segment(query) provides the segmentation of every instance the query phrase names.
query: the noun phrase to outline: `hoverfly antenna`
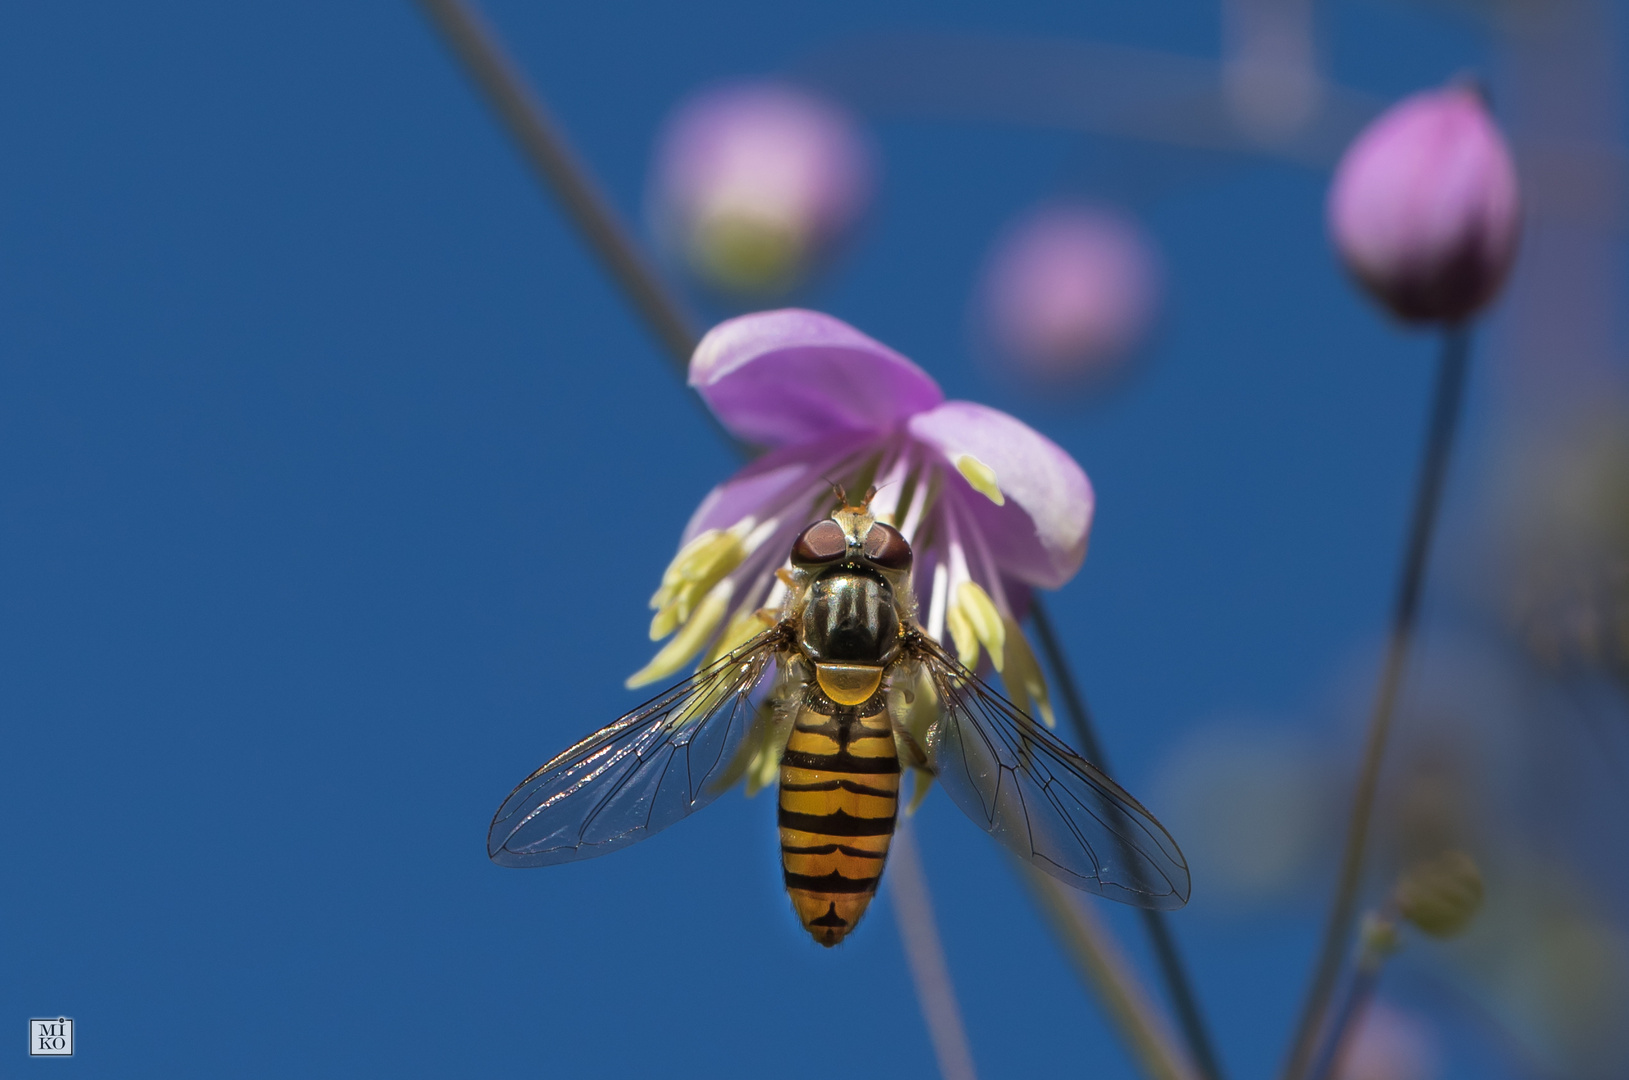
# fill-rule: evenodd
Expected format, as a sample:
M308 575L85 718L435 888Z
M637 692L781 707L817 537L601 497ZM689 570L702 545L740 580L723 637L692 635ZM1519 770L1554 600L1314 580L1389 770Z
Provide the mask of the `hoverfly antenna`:
M831 489L833 494L837 501L839 510L848 506L847 494L844 486L832 480L828 477L822 476L822 477Z
M879 490L877 486L873 484L868 487L867 491L858 508L864 510L868 509L870 504L877 494Z

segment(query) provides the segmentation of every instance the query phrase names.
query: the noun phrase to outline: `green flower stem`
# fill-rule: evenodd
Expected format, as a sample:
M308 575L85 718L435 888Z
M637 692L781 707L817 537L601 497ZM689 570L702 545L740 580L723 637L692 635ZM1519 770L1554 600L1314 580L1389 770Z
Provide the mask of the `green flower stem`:
M1111 933L1074 891L1025 863L1016 863L1021 877L1048 918L1077 970L1119 1031L1138 1068L1148 1080L1197 1080L1193 1069L1176 1048L1176 1043Z
M541 176L667 350L683 376L698 339L692 318L657 276L541 100L531 89L488 25L472 7L457 0L419 0L489 100L534 169Z
M1223 1080L1223 1073L1184 963L1163 912L1141 908L1140 913L1146 933L1153 946L1157 963L1169 998L1176 1012L1188 1049L1205 1080ZM1033 595L1030 616L1083 753L1094 764L1106 771L1111 771L1083 696L1079 690L1040 596Z
M1325 1038L1324 1045L1308 1074L1310 1080L1328 1080L1333 1075L1336 1066L1344 1057L1353 1027L1366 1010L1378 983L1379 964L1372 968L1358 967L1347 989L1345 997L1337 1011L1331 1030Z
M538 94L534 92L489 25L474 7L459 0L418 0L488 100L529 162L657 338L683 381L690 359L701 336L694 320L681 301L660 278ZM692 396L711 426L726 443L744 456L754 456L755 450L727 431L700 399Z
M1363 1015L1374 995L1384 963L1396 949L1398 943L1396 926L1387 916L1371 916L1377 926L1361 935L1352 977L1320 1049L1308 1074L1309 1080L1330 1080L1343 1057L1354 1027Z
M889 892L921 1011L926 1023L941 1076L946 1080L975 1080L976 1073L961 1014L952 984L912 823L908 817L901 817L891 845L888 872Z
M1368 835L1386 743L1414 633L1432 539L1461 410L1470 353L1470 327L1461 324L1445 329L1427 435L1394 609L1391 631L1348 825L1339 877L1314 974L1280 1080L1303 1080L1341 968L1343 956L1354 927Z

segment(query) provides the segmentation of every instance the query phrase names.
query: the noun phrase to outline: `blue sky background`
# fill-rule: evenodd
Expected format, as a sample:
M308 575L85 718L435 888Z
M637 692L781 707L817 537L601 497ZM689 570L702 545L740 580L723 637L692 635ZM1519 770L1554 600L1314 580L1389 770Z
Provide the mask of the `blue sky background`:
M683 826L613 858L537 873L496 869L482 847L492 808L536 763L638 701L620 682L649 656L646 604L694 503L734 466L647 334L532 177L416 8L406 2L269 4L13 4L0 17L0 714L8 750L0 759L0 1073L63 1069L87 1076L258 1076L935 1075L887 903L838 951L817 950L798 928L779 885L771 799L729 796ZM1127 143L1017 126L894 119L874 125L885 174L870 226L837 271L804 298L917 359L949 392L1016 412L1076 454L1098 487L1099 513L1087 565L1052 607L1126 786L1147 793L1185 736L1216 715L1253 715L1333 747L1351 743L1347 688L1364 685L1387 614L1431 370L1432 342L1386 325L1339 274L1321 228L1325 174L1268 160L1169 157L1135 207L1164 249L1167 311L1141 376L1104 402L1059 406L1000 384L968 356L965 308L984 250L1011 216L1059 190L1060 178L1146 154ZM896 26L1061 35L1214 57L1220 36L1215 4L916 3L535 5L493 0L491 16L626 215L637 217L652 135L678 97L718 77L775 72L848 35ZM939 797L917 819L942 931L981 1074L1130 1077L1133 1070L993 845ZM1276 1066L1306 974L1321 909L1310 899L1239 915L1208 899L1204 880L1174 920L1233 1076L1263 1076ZM1491 63L1480 25L1445 8L1342 0L1320 12L1333 78L1387 99ZM68 1066L23 1059L26 1018L75 1016L80 1053ZM1503 1075L1448 1021L1449 1077ZM1140 955L1134 919L1100 904Z

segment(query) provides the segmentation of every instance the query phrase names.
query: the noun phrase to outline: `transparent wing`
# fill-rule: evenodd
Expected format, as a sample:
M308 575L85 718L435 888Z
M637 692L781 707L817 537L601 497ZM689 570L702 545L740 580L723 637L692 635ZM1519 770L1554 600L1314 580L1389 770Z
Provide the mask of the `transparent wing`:
M493 861L506 866L542 866L588 858L614 851L663 830L713 800L725 786L718 783L757 713L748 700L785 636L778 627L756 638L550 760L515 788L496 812L489 831L488 852Z
M1175 842L1154 817L1103 772L1086 761L924 636L915 651L939 696L940 714L927 739L937 780L954 802L979 825L1017 855L1068 885L1140 907L1172 910L1186 904L1190 891L1189 869Z

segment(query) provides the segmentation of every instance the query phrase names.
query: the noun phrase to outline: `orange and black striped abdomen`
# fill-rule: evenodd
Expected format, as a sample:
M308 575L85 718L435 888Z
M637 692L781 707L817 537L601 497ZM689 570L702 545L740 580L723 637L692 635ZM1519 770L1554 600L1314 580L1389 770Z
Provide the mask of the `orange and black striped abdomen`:
M797 716L782 760L779 802L779 825L786 886L802 923L820 944L832 947L854 928L876 891L895 825L900 781L900 766L886 708L861 718L855 709L837 707L832 715L824 715L805 705Z

